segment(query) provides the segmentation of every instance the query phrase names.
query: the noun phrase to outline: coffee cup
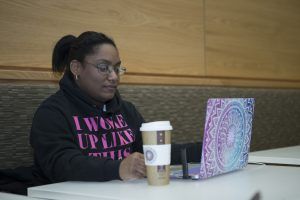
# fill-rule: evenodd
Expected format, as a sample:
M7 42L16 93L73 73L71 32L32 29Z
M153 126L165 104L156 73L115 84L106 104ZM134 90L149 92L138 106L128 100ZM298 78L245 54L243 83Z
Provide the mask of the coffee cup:
M169 184L170 167L171 149L171 130L173 129L169 121L154 121L156 122L143 123L140 129L142 133L143 147L146 168L147 174L147 180L149 185L165 185Z

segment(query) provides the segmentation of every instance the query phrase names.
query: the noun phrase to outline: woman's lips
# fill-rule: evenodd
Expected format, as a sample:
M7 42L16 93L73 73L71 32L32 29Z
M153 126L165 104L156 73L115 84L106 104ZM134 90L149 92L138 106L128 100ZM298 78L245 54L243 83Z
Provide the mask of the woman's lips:
M117 86L115 85L107 85L103 87L105 88L103 89L110 91L110 92L114 92L117 88Z

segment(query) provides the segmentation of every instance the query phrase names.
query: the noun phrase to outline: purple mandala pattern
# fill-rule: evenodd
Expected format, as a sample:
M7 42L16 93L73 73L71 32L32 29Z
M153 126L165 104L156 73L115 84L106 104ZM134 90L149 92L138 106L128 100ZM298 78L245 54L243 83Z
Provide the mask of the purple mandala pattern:
M209 99L207 104L206 121L204 133L203 146L200 173L200 178L205 178L228 172L242 168L247 164L248 158L248 150L250 145L252 124L252 119L254 108L254 98L249 98L247 99Z

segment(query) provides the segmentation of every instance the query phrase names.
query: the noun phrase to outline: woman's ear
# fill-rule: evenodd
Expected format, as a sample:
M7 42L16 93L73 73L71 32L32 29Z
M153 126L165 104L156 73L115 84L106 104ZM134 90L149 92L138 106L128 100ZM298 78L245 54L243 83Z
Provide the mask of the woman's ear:
M82 69L81 63L80 62L76 60L72 60L70 63L70 70L73 75L75 78L77 80L81 73Z

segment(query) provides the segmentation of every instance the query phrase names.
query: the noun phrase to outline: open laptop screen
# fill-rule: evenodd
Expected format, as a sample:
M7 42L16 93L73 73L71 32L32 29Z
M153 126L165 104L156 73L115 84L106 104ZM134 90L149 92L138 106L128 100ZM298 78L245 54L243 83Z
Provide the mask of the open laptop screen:
M207 103L207 107L203 141L202 154L200 166L200 179L202 179L243 168L247 165L251 138L253 113L254 113L254 98L216 98L214 99L209 99Z

